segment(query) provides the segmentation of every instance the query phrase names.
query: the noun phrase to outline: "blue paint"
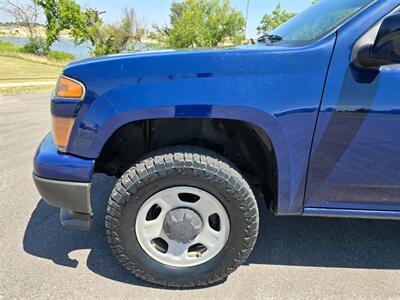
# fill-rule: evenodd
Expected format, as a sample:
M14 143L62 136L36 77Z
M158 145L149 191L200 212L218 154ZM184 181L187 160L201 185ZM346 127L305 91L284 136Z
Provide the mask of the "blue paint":
M179 118L197 117L202 118L209 118L212 116L212 112L213 106L211 105L177 105L179 106L175 106L175 112L174 117Z
M314 44L300 47L272 47L260 46L221 50L211 50L113 56L74 64L65 69L64 74L79 79L85 83L88 93L80 109L67 151L72 154L94 159L98 157L105 143L118 128L130 122L151 118L193 117L220 118L246 121L260 127L270 138L278 155L279 175L280 213L301 213L305 182L302 177L306 171L312 136L329 62L335 41L335 33ZM87 127L99 129L87 131ZM210 75L198 77L200 73Z
M82 101L80 100L65 99L61 99L53 98L51 101L51 114L55 116L68 117L75 117L77 114L82 103Z
M62 154L58 152L54 144L54 140L50 132L42 141L36 153L34 160L34 174L40 177L56 180L83 182L90 182L94 164L94 160L78 158L78 157L66 154Z
M278 215L323 214L332 211L332 215L355 215L378 216L389 217L400 210L400 138L400 72L398 67L384 67L379 72L358 70L352 66L351 52L356 40L384 16L400 5L400 0L392 1L378 0L333 31L318 40L305 43L245 46L227 49L192 51L171 51L116 55L71 63L62 73L85 83L86 97L82 102L52 99L53 115L77 117L67 149L68 155L57 153L50 137L41 144L35 160L35 170L39 176L67 180L73 178L87 182L90 178L94 161L98 158L105 144L115 131L126 124L140 120L163 118L215 118L245 121L256 126L271 140L277 160L278 172ZM379 211L393 211L384 215Z
M338 31L338 37L326 85L326 89L321 106L321 112L318 119L310 164L305 201L305 207L318 207L352 209L387 210L400 210L400 70L399 66L382 67L379 72L354 69L351 64L351 56L352 46L364 33L389 12L400 4L395 1L381 1L375 7L371 7L363 14L348 23Z
M358 210L344 209L337 209L315 208L305 208L303 216L326 217L363 218L374 219L389 219L400 220L400 211L390 211L368 210L362 209Z

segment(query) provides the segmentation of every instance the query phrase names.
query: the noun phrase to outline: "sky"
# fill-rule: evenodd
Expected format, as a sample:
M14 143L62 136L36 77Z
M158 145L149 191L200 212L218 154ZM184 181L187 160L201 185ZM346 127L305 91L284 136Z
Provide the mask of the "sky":
M169 18L169 9L173 0L75 0L84 7L92 7L102 11L107 11L102 16L106 23L113 23L118 21L120 17L122 8L127 7L134 7L137 13L145 19L148 29L151 29L153 24L161 25L168 24ZM256 29L265 13L271 12L280 1L282 8L288 11L299 12L311 5L312 0L249 0L249 6L248 23L246 37L258 37ZM246 14L247 0L231 0L232 6ZM11 17L0 11L0 22L13 21ZM15 0L21 3L27 3L31 0ZM39 21L44 24L44 19Z

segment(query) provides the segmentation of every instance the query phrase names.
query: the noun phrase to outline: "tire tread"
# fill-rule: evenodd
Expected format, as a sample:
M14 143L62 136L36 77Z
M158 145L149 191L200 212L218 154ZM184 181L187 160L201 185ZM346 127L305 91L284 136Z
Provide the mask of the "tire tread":
M131 168L120 178L110 196L107 207L107 213L105 219L106 234L107 240L117 260L129 271L141 279L169 287L190 288L210 285L224 280L244 262L250 254L255 244L258 234L259 222L258 207L253 193L247 182L235 167L222 156L209 150L192 146L173 146L151 153ZM245 236L241 249L236 255L231 264L218 273L211 276L208 280L194 281L184 283L162 280L148 274L137 266L125 253L120 238L115 230L119 225L119 221L125 200L134 201L134 194L137 185L147 181L152 177L156 176L163 178L171 172L183 172L188 169L192 169L193 176L202 173L207 176L208 180L216 181L220 184L224 184L228 192L232 194L232 198L239 202L238 206L242 211L245 218ZM131 197L123 197L126 193Z

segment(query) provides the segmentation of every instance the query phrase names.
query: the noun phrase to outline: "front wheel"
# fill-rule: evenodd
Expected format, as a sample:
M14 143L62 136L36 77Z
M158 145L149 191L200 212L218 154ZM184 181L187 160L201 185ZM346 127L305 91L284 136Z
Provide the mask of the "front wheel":
M209 285L223 280L243 262L251 252L257 238L259 217L256 200L248 184L234 166L216 153L200 148L187 146L167 148L154 153L127 171L117 183L108 202L106 221L106 232L109 243L118 261L135 275L150 282L173 287L192 287Z

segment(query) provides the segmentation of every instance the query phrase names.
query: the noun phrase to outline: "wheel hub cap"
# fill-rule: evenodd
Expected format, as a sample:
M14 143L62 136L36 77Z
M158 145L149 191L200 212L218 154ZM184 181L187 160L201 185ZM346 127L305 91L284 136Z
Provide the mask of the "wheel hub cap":
M136 237L141 247L150 257L163 264L175 267L190 267L202 264L212 259L222 250L229 237L230 225L229 218L225 209L218 199L206 191L198 188L185 186L176 186L159 191L143 203L136 216L135 229Z
M202 225L202 221L200 217L197 213L190 209L184 208L179 208L168 212L165 219L164 224L164 230L166 235L172 240L182 243L188 243L194 240L200 232Z

